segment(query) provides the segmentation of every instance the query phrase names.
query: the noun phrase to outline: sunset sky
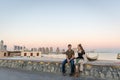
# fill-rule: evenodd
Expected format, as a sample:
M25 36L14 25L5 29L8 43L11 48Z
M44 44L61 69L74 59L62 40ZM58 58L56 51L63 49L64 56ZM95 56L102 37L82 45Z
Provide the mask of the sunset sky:
M24 45L29 48L34 47L39 47L46 46L51 47L49 46L55 47L59 46L61 48L66 48L68 43L71 43L75 48L79 43L83 44L84 48L87 49L93 49L109 51L116 51L120 52L120 0L0 0L0 40L4 40L5 44L7 44L9 49L13 48L13 45Z

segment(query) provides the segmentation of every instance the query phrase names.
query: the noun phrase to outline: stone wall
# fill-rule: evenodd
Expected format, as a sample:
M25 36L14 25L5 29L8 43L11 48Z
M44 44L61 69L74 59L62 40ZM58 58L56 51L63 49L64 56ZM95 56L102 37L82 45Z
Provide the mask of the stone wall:
M50 72L60 74L61 72L61 62L52 62L38 61L22 60L12 60L8 59L10 60L5 59L1 59L0 62L0 67L10 68L22 70L35 71L46 72ZM120 66L110 65L95 65L86 63L85 65L84 63L84 70L81 74L81 75L86 76L93 76L99 78L110 80L120 80ZM67 73L71 72L70 71L70 66L68 64L66 65Z

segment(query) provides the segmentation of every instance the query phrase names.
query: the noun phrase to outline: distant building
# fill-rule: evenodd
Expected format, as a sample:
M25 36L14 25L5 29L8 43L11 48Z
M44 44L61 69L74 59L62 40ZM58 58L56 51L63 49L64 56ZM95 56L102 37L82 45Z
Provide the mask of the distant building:
M7 48L7 45L4 45L4 49L6 52Z
M35 51L35 52L39 50L36 48L31 48L31 51Z
M47 54L49 54L49 48L47 46L45 52Z
M27 51L0 51L0 58L9 57L13 57L17 56L22 57L37 57L35 58L40 57L41 57L41 52Z
M58 46L56 49L56 54L60 54L60 50Z
M9 57L20 56L21 52L22 51L0 51L0 58L7 57Z
M32 49L31 47L31 51L34 51L33 47Z
M17 49L17 46L14 46L14 51L18 50Z
M0 42L0 51L6 51L7 49L7 45L4 45L4 41L2 39Z
M73 48L74 52L77 52L77 48Z
M0 51L0 58L2 58L8 56L8 52L6 51Z
M62 52L60 53L65 54L65 49L62 49Z
M42 52L42 48L37 48L39 49L37 50Z
M41 57L41 52L36 51L38 52L30 51L22 51L21 53L21 57L30 57L28 58L33 57Z
M45 49L46 48L42 47L42 54L45 54Z
M34 50L36 53L37 49L38 48L33 48L33 52Z
M14 45L14 51L22 51L26 49L25 46L22 46Z
M53 51L53 47L50 47L50 53L54 52Z

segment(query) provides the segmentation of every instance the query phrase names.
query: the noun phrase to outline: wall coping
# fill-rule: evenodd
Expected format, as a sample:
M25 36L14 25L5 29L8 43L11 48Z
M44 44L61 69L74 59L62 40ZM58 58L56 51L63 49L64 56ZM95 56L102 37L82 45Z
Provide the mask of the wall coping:
M120 67L120 61L114 61L102 60L98 60L96 61L87 61L83 64L94 66L107 66ZM18 59L4 58L0 58L0 60L7 60L20 61L27 61L38 62L51 63L57 63L61 64L62 63L61 59L60 61L50 60L39 60L35 59L37 60L31 59L24 59L20 58L22 59Z

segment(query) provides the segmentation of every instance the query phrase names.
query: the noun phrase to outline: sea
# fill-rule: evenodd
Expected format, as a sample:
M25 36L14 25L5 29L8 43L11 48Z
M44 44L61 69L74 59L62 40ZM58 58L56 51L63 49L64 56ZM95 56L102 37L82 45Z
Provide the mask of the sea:
M98 60L119 60L120 62L120 59L117 59L117 57L118 53L87 53L88 56L93 57L97 56L98 54Z

